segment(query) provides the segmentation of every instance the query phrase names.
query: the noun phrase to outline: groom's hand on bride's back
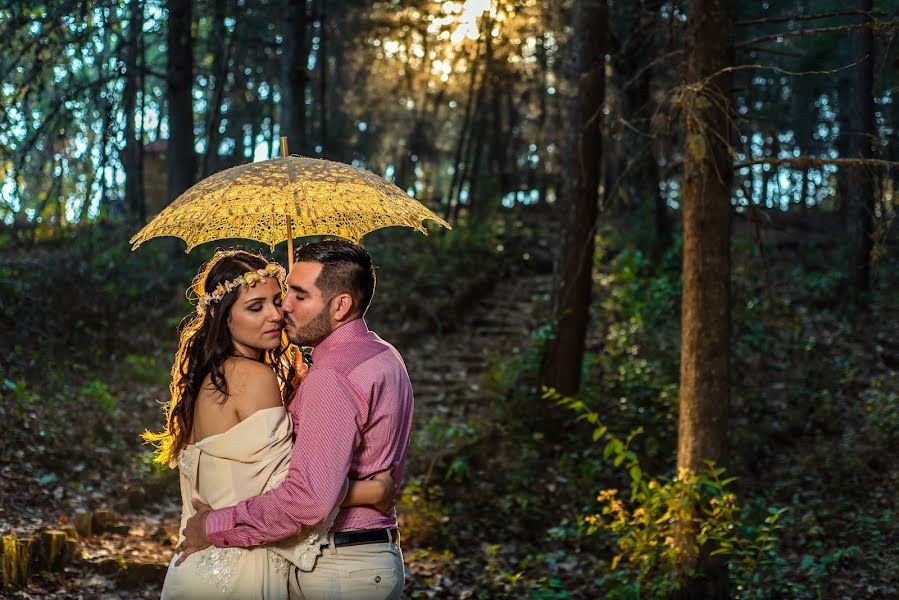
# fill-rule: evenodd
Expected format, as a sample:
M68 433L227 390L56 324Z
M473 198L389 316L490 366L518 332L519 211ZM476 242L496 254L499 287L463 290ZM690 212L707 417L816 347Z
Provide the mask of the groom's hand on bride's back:
M176 553L182 553L175 564L176 567L181 565L191 554L201 551L211 546L211 542L207 538L205 529L207 516L212 507L195 498L192 501L192 505L197 512L193 516L189 518L182 533L184 539L176 549Z

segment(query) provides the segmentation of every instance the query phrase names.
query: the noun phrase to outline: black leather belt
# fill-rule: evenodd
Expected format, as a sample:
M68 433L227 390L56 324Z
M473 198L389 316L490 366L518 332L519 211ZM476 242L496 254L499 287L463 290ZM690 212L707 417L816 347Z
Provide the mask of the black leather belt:
M368 530L350 531L334 532L333 537L335 547L351 546L375 543L387 543L393 540L397 540L397 529L389 529L384 528Z

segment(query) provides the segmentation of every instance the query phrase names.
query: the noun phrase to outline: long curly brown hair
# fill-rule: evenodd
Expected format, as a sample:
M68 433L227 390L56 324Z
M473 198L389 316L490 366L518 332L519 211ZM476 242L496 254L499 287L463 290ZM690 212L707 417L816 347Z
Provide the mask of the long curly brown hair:
M205 307L197 301L195 312L184 319L180 327L179 342L171 372L170 399L164 406L166 426L161 433L144 432L142 438L156 446L155 462L171 465L175 462L180 451L188 445L193 427L195 405L204 380L209 375L213 386L223 394L223 403L228 397L228 386L224 374L224 363L233 353L233 343L228 325L231 310L238 296L239 292L225 294L220 301ZM265 268L269 262L260 255L243 250L218 250L197 274L187 295L193 302L226 281L230 281L247 272ZM283 400L288 401L295 391L296 370L293 364L299 350L290 344L282 331L281 342L277 348L262 352L262 361L273 369L281 385ZM278 279L281 289L286 291L285 282Z

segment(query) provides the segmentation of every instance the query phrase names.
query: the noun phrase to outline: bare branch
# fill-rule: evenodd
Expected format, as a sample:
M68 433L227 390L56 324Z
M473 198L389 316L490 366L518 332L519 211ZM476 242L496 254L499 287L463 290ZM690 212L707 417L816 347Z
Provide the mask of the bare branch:
M775 56L796 57L803 57L807 53L793 49L785 49L781 48L777 49L758 46L751 49L754 52L767 54Z
M621 123L628 129L640 136L650 139L650 140L655 139L655 135L642 131L628 121L623 117L619 115L616 119Z
M768 41L781 41L783 38L831 33L840 33L849 32L867 29L880 30L893 30L899 28L899 18L894 20L881 22L871 22L847 25L788 31L762 36L741 42L735 45L735 49L741 49L750 48L756 44Z
M744 162L734 164L732 168L737 169L746 168L754 165L767 164L777 166L786 165L797 168L816 167L831 165L847 167L878 167L890 169L895 169L899 168L899 162L876 159L837 158L833 159L799 157L795 158L760 159Z
M725 73L748 69L771 70L781 74L794 76L813 75L828 75L837 73L843 70L849 69L854 67L867 58L867 56L860 60L844 66L833 69L827 70L790 71L776 66L760 64L751 64L737 65L724 68L713 74L697 84L698 88L703 88L708 84L710 80L719 75Z
M640 77L648 70L670 59L683 54L684 50L681 48L663 54L654 59L639 69L637 71L630 79L621 86L622 91L627 89Z
M798 21L816 20L842 16L857 16L882 17L888 14L881 11L870 11L870 12L855 9L808 15L788 15L780 17L774 17L752 20L736 21L734 26L749 26Z

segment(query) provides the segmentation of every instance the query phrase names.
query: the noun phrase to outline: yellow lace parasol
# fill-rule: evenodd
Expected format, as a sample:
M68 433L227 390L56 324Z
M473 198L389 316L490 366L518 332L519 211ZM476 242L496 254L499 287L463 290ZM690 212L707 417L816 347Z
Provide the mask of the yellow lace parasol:
M187 243L186 253L201 243L228 238L245 238L267 243L273 249L276 244L288 239L289 262L292 263L292 237L320 235L331 235L357 242L368 232L388 226L407 226L428 234L421 222L428 218L449 229L449 224L399 188L371 172L338 162L286 155L286 143L282 137L282 157L226 169L199 182L184 192L154 218L130 240L133 251L151 237L177 236Z

